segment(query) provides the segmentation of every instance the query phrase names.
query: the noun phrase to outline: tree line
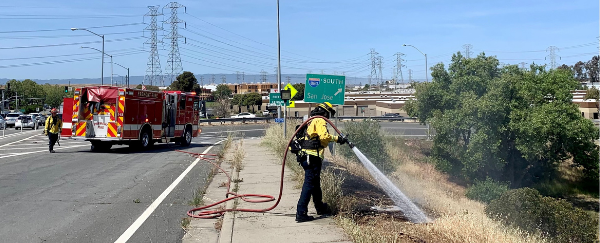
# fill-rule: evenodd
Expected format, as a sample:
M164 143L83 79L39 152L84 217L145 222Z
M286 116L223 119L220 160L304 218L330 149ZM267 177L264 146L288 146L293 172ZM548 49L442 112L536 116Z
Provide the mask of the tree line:
M515 65L500 67L498 58L491 56L487 56L483 53L474 58L467 58L459 52L453 55L447 70L443 63L437 64L431 68L432 81L427 83L415 83L415 99L407 102L405 109L410 116L417 117L421 123L430 123L436 132L433 142L432 157L437 168L470 182L491 178L498 181L508 181L512 187L537 186L555 181L561 178L561 167L567 164L578 173L579 185L597 193L598 187L598 146L593 142L599 138L598 129L591 121L581 116L577 104L573 104L571 91L578 88L583 74L579 75L576 68L560 68L547 70L546 66L532 64L529 70L522 69ZM589 67L592 73L597 69Z
M12 110L17 108L17 98L18 100L18 106L19 110L24 109L26 113L36 112L36 109L43 109L45 105L54 108L58 108L62 102L64 97L72 97L73 93L71 90L65 92L65 86L57 85L52 85L47 83L42 85L30 79L26 79L21 81L14 79L7 81L4 92L7 108ZM6 88L10 86L10 90Z

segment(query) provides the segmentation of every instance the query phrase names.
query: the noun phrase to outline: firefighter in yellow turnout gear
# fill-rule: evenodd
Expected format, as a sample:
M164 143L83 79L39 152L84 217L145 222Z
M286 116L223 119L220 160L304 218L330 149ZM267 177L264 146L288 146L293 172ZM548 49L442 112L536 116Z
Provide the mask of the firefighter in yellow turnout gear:
M49 149L50 153L56 153L53 149L54 146L62 129L62 124L63 126L62 120L57 116L58 112L56 109L52 109L51 112L52 115L46 119L45 124L44 134L48 136L49 140Z
M300 198L297 205L296 222L302 222L314 220L314 216L307 216L308 206L311 195L318 215L330 214L330 210L327 204L322 202L322 192L320 182L321 169L324 156L324 151L330 142L336 142L342 144L349 142L346 137L333 135L328 132L327 127L327 122L321 118L315 118L308 123L305 127L298 128L296 149L290 149L297 154L297 160L305 171L305 177ZM335 111L329 101L318 105L311 113L311 116L323 116L327 118L334 117Z

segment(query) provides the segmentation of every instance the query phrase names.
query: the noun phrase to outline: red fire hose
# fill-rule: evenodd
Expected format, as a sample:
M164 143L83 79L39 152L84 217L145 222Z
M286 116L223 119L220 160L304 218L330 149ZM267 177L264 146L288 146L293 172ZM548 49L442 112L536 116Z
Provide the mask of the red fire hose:
M236 211L245 212L266 212L275 208L279 203L282 195L284 178L285 165L288 151L293 139L298 131L295 131L288 143L283 157L280 183L279 194L275 204L268 208L262 209L248 209L242 208L215 210L207 210L207 209L234 199L239 198L246 202L257 203L267 202L275 200L276 198L270 195L258 194L237 194L230 191L231 178L229 174L213 161L215 160L216 154L202 154L178 150L176 151L190 154L202 160L209 162L215 166L228 177L226 199L217 202L212 204L192 209L187 212L188 216L196 218L214 218L222 216L226 212ZM322 116L313 116L301 124L303 126L313 119L318 118L322 118L331 125L338 134L343 135L334 125L330 120ZM264 199L249 199L250 197L262 198ZM228 196L232 195L232 197ZM211 157L204 157L209 156Z

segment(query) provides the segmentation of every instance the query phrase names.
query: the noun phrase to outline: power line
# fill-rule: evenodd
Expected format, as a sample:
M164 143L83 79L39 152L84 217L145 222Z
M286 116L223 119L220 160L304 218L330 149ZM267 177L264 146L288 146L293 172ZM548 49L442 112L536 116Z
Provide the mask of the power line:
M33 30L27 30L7 31L0 31L0 34L13 33L20 33L39 32L59 31L68 31L69 29L62 28L60 29L53 29ZM118 27L125 26L140 25L145 23L130 23L128 24L121 24L115 25L99 26L89 27L85 27L86 29L101 28L105 28Z
M39 39L46 38L60 38L81 37L88 37L91 35L87 34L83 34L79 35L54 35L34 36L16 36L4 37L0 37L0 39L34 39L41 38ZM143 31L130 31L128 32L120 32L106 33L103 35L117 35L126 34L139 33L143 33Z
M17 49L41 48L50 47L64 46L75 45L92 44L96 43L100 43L103 41L93 41L89 42L83 42L71 43L53 44L45 45L27 46L7 47L0 47L0 50ZM142 37L131 37L129 38L123 38L117 39L107 40L104 42L116 42L134 40L144 38Z

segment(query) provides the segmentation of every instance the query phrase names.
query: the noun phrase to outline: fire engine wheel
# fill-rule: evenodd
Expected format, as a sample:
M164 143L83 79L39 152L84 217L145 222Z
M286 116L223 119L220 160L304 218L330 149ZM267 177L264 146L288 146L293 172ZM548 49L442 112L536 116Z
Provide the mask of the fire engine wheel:
M141 135L140 139L140 143L139 144L141 149L146 149L153 145L153 143L152 138L149 131L144 131Z
M189 128L185 130L181 143L182 146L189 146L191 143L192 137L192 133L190 129Z

